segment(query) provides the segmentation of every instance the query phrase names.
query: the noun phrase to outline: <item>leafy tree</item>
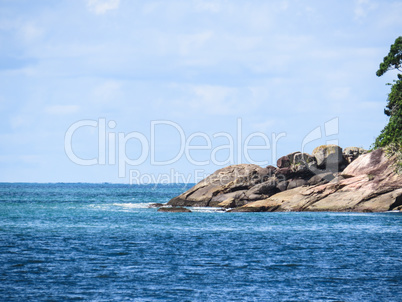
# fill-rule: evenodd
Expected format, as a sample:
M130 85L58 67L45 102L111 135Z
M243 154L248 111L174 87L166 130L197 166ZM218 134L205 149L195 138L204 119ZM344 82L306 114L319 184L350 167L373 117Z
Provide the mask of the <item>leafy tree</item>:
M402 145L402 74L397 74L398 79L393 81L394 84L387 83L391 86L391 91L388 95L387 105L383 112L390 117L388 123L377 138L374 144L374 148L389 146L387 145L393 144ZM391 45L390 51L381 64L379 69L376 73L377 76L381 76L389 70L397 69L402 72L402 35L395 40L395 43Z

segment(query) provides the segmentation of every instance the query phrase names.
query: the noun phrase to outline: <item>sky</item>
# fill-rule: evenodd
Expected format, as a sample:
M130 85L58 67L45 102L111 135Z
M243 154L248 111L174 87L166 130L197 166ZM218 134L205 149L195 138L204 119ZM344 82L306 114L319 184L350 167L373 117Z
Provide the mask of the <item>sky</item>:
M160 1L96 0L35 1L0 0L0 182L96 182L130 183L198 181L204 176L230 164L252 163L264 166L275 163L278 157L296 151L312 152L315 147L328 143L336 143L342 147L356 146L368 149L388 121L383 112L390 87L385 84L397 77L393 70L379 78L374 74L396 37L402 35L402 0L309 0L305 1L169 0Z

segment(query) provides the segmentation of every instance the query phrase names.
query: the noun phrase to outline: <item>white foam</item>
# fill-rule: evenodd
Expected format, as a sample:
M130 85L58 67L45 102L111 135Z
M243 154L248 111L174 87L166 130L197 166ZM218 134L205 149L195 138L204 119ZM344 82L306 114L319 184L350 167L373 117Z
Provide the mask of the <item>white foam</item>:
M116 206L117 206L125 208L136 208L134 209L143 208L147 208L153 203L114 203L111 205Z
M192 207L189 209L193 212L208 212L206 213L211 212L224 212L226 211L219 207Z

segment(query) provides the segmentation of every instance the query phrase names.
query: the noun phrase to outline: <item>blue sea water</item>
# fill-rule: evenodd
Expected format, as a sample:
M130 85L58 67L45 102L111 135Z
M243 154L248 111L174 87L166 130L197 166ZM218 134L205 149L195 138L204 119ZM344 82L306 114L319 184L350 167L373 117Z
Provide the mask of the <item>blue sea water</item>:
M353 213L226 213L205 208L192 213L162 213L153 208L148 208L149 203L165 202L189 188L182 185L55 184L4 184L0 185L0 301L402 301L402 215L398 213L357 214Z

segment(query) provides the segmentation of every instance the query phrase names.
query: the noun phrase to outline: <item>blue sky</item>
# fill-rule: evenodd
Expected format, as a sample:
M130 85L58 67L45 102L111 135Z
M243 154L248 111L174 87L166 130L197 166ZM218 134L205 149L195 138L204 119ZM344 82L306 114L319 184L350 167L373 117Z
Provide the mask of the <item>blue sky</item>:
M314 147L332 140L343 147L354 146L368 148L388 120L383 112L389 87L384 84L395 78L395 71L378 78L374 73L396 38L402 34L402 1L381 0L333 1L203 1L199 0L171 1L88 0L48 1L14 1L0 0L0 181L55 182L129 182L128 171L133 170L145 175L162 175L174 172L193 177L196 169L208 174L226 164L245 162L275 163L277 157L301 149L303 138L319 126L323 134L306 145L305 151L311 152ZM115 156L107 150L98 154L98 127L80 127L72 137L72 150L81 159L98 159L97 164L84 166L76 164L65 153L65 136L70 126L82 120L107 123L106 147L120 134L129 139L128 133L141 134L150 142L151 121L169 121L179 126L187 141L192 134L203 133L204 137L195 134L189 145L205 146L208 137L212 143L209 149L190 151L190 158L184 154L171 164L156 165L151 162L150 149L135 138L126 141L124 147L118 144ZM161 123L154 136L154 156L157 161L173 159L184 143L177 128ZM232 161L229 149L213 150L228 143L228 138L215 136L222 131L231 136L236 146L252 133L262 132L269 138L270 148L251 151L248 159L236 149ZM126 177L119 177L119 153L123 148L127 157L134 161L144 155L146 159L134 165L125 165ZM325 134L325 123L335 119L339 128ZM250 145L267 145L258 135L249 141ZM283 134L274 149L272 136ZM210 162L213 155L224 164ZM108 156L104 164L99 158L103 153ZM242 138L237 135L240 122ZM200 166L193 161L206 162Z

